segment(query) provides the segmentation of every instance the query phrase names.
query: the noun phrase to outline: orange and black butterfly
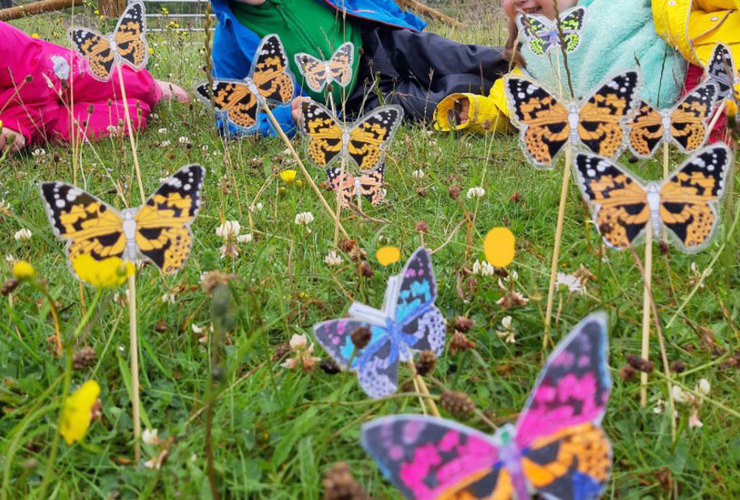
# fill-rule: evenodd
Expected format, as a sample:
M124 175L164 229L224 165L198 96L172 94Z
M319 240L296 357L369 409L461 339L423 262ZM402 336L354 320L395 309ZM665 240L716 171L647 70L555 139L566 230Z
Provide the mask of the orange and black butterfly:
M243 80L232 80L214 79L213 86L209 89L208 81L195 86L196 94L200 99L213 104L217 112L225 116L232 123L246 132L257 124L257 116L261 109L266 106L268 101L284 104L292 100L295 93L293 78L288 69L288 60L280 38L275 34L264 37L257 50L249 76Z
M381 161L395 131L403 120L403 109L394 105L379 107L361 118L356 123L349 126L343 126L326 107L314 101L303 101L302 106L303 116L299 128L309 139L307 148L309 156L319 166L326 167L336 158L352 159L362 171L368 171L376 167Z
M335 166L326 169L329 184L335 191L339 190L339 197L341 208L349 208L349 203L356 197L363 196L374 206L381 202L385 195L385 189L383 188L384 176L384 163L380 163L377 167L366 173L355 176L344 170L343 176L340 168Z
M721 142L703 149L688 159L662 182L650 182L644 185L624 169L606 158L580 153L576 156L575 164L581 191L592 209L594 221L606 243L618 249L626 249L646 231L652 230L658 238L662 225L668 229L678 247L687 252L696 252L708 245L719 221L717 205L725 190L732 163L732 156L728 147Z
M68 36L79 53L86 58L91 75L96 79L106 82L110 77L114 65L124 63L137 70L145 68L148 58L148 46L145 38L146 26L145 8L143 2L133 2L125 9L112 34L102 35L94 31L81 28L71 28Z
M352 42L346 42L337 49L328 61L320 60L309 54L305 53L299 53L295 54L294 59L300 69L302 74L309 89L315 92L321 92L327 83L335 82L342 87L346 87L350 82L352 78L352 70L354 58L354 46Z
M668 143L673 142L684 153L692 152L698 148L704 143L708 130L707 121L712 113L718 88L713 83L707 83L695 89L672 108L664 110L657 110L643 100L636 114L627 125L630 129L629 140L630 149L636 156L644 158L652 156L659 144L664 141Z
M622 151L625 134L623 124L635 105L638 86L638 74L634 71L628 71L609 80L604 84L584 103L578 102L562 103L534 82L522 78L510 77L506 83L507 98L512 114L512 120L519 127L521 140L526 154L536 166L552 166L558 154L569 140L574 145L582 143L595 153L611 157L617 155Z

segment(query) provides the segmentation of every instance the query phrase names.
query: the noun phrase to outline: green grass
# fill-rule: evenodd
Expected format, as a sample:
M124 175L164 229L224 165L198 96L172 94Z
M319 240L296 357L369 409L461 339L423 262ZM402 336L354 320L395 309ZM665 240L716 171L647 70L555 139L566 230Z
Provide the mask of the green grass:
M515 419L542 365L543 316L562 170L539 171L526 164L515 138L439 134L407 125L397 136L387 164L387 198L379 207L362 206L368 215L388 222L366 222L344 213L343 226L366 252L375 275L364 278L345 252L340 267L325 266L324 257L334 246L334 225L308 186L285 185L275 174L287 161L280 140L222 141L213 130L210 112L198 102L190 106L161 103L137 142L145 189L153 192L162 177L191 162L207 167L203 209L194 224L195 244L184 270L165 278L148 265L137 276L143 422L173 443L160 471L133 463L132 424L129 391L128 310L111 291L103 294L98 312L73 347L93 346L98 360L89 371L72 373L73 389L90 378L100 382L103 417L91 427L83 442L71 447L62 442L56 462L47 464L57 422L66 360L51 355L47 340L55 331L47 300L26 283L9 297L0 297L0 468L8 474L1 487L8 499L37 495L44 474L52 473L51 498L207 498L210 492L206 469L205 419L212 351L224 350L224 378L213 416L214 463L221 495L227 498L320 498L322 476L333 463L347 460L360 483L377 499L398 496L359 445L359 426L373 417L421 410L417 398L401 397L373 403L364 396L354 375L285 370L272 360L273 348L298 333L310 335L313 323L344 315L353 299L379 308L389 275L399 272L403 261L383 269L373 257L381 245L397 245L407 258L420 243L416 222L427 222L426 247L439 250L433 257L439 288L438 306L449 320L464 314L477 322L470 334L476 349L440 358L433 376L449 388L464 391L499 424ZM653 276L655 297L664 329L668 360L685 362L688 371L675 377L691 389L703 377L711 383L711 393L699 412L704 427L688 429L689 406L678 405L678 436L673 442L668 415L652 411L667 396L665 382L651 375L648 407L639 406L639 382L624 382L617 376L627 354L639 354L642 295L641 275L630 253L605 252L574 184L570 186L560 268L569 273L584 265L596 275L584 295L558 295L562 313L553 330L557 340L590 311L607 309L610 320L610 362L615 385L603 424L614 445L614 467L605 498L734 498L740 496L740 452L737 369L729 366L738 346L739 264L734 236L728 239L728 216L716 242L697 256L656 252ZM42 180L73 180L71 149L48 145L45 156L19 155L0 162L0 195L11 207L1 216L0 255L31 261L56 302L63 339L69 339L96 293L89 287L81 290L68 270L63 244L55 238L45 216L35 183ZM121 209L111 178L120 183L134 206L139 198L128 141L119 137L82 146L77 183ZM502 224L517 234L516 288L532 300L525 306L504 310L495 303L502 295L495 277L465 278L464 271L482 256L482 234ZM170 79L189 88L204 75L203 35L165 33L149 37L155 50L148 67L156 78ZM212 325L211 298L200 288L200 274L215 269L235 274L229 308L233 320L228 346L202 342L192 328ZM240 257L221 259L216 228L223 220L236 220L256 237L252 243L240 245ZM465 41L495 43L493 11L464 12L468 26L450 35ZM69 17L44 15L15 23L23 29L62 43ZM727 239L727 247L701 289L683 306L692 289L691 263L705 270ZM517 343L504 343L494 332L505 316L512 315ZM296 212L312 211L311 233L293 223ZM658 178L660 165L633 166L641 176ZM487 194L478 201L465 198L466 189L482 184ZM467 229L463 209L475 215L470 248L467 244ZM31 241L16 242L12 235L23 227L33 231ZM249 206L264 183L261 211L249 212ZM459 203L448 196L449 184L463 188ZM657 338L652 339L651 356L661 370ZM0 260L0 280L11 278L10 266ZM484 423L472 417L464 423L492 433ZM156 455L158 448L144 444L144 460ZM315 181L322 182L324 173L307 163ZM168 293L175 293L174 305L160 301ZM426 172L422 180L410 175L417 168ZM178 143L181 136L189 137L192 147ZM433 394L443 390L429 380ZM509 201L516 191L521 201Z

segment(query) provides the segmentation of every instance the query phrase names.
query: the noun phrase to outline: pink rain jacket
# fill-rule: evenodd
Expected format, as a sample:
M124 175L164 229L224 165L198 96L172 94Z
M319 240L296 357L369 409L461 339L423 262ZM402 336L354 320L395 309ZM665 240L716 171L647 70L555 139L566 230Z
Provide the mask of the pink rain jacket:
M23 133L27 145L53 141L70 141L75 130L78 137L88 138L105 136L120 128L126 131L124 109L117 68L113 71L109 81L103 82L94 79L87 70L87 62L78 54L68 49L46 41L33 38L9 24L0 22L0 39L4 48L0 64L0 118L2 126ZM145 70L136 71L124 65L122 73L133 128L137 130L146 126L146 119L161 96L161 90L151 75Z

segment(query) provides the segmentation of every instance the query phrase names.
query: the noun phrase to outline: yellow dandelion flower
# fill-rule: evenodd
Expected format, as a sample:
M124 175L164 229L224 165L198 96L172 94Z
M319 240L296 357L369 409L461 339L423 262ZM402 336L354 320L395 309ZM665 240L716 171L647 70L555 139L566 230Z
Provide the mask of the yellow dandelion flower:
M85 383L74 393L65 400L63 411L60 432L68 446L82 439L86 433L90 425L91 419L91 410L97 400L100 393L100 386L96 381L90 380Z
M286 183L291 183L295 180L297 173L297 171L292 169L288 169L280 172L280 178Z
M377 250L376 255L379 264L383 266L387 266L392 264L398 262L401 256L400 248L396 247L385 246L387 247L382 247Z
M148 50L148 52L150 55L154 53L154 51L152 47L149 47Z
M31 37L35 39L38 39L39 38L39 34L35 32L31 34Z
M98 288L113 288L122 285L134 272L134 265L130 262L125 262L116 256L101 260L97 260L91 256L86 254L82 254L76 258L72 263L73 270L79 278L82 281Z
M497 227L490 230L485 237L484 242L484 252L486 259L492 266L501 268L510 265L515 256L515 236L507 227Z
M20 281L32 279L35 275L36 272L34 268L31 264L23 260L15 261L13 268L13 276Z

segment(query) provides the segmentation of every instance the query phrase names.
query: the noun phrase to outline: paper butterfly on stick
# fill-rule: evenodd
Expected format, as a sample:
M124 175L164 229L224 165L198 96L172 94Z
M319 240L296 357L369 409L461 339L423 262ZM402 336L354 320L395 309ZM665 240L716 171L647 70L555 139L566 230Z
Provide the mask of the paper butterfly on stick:
M713 83L707 83L696 88L672 108L665 110L657 110L643 100L636 114L629 123L630 130L629 139L630 148L635 155L644 158L651 157L661 142L673 143L684 153L694 151L704 143L708 130L707 121L712 113L718 88Z
M720 102L728 98L734 97L733 86L740 83L740 79L737 75L731 52L725 44L716 44L710 61L707 70L709 81L714 83L718 88L718 101Z
M137 70L145 67L149 57L148 46L145 38L146 26L145 8L142 2L130 3L123 13L112 34L102 35L94 31L81 28L73 28L69 30L69 36L74 46L81 55L87 59L90 72L95 79L105 81L109 80L114 65L126 64Z
M591 207L594 221L606 243L618 249L626 249L647 230L653 230L655 236L659 237L661 226L665 226L683 252L697 252L708 244L718 224L718 201L724 193L732 164L732 156L728 147L720 143L704 148L685 161L663 181L643 184L623 168L607 159L587 154L578 154L575 163L578 176L578 182L584 197Z
M608 367L607 316L603 313L594 313L582 320L548 358L515 426L505 424L493 437L455 422L444 419L417 415L394 415L372 421L362 427L362 444L379 465L384 474L406 498L420 500L445 499L469 499L526 500L535 492L547 499L584 500L596 498L602 493L610 472L612 457L610 441L601 427L612 384Z
M352 78L352 72L354 57L354 46L352 42L346 42L340 46L328 61L322 61L309 54L303 52L295 54L294 59L296 64L300 69L302 74L309 89L315 92L320 92L328 83L335 82L342 87L346 87L350 82Z
M512 118L520 130L520 139L527 155L536 166L552 166L558 154L569 140L573 146L582 143L595 153L605 156L614 156L621 152L625 133L623 125L635 104L638 85L638 74L632 70L608 80L583 105L578 102L562 103L537 84L526 79L511 77L505 82L509 107L513 109Z
M362 171L369 171L380 163L395 131L403 120L403 110L399 106L391 105L377 108L361 118L354 124L346 127L342 125L326 107L314 101L303 101L302 106L303 116L300 124L301 130L308 138L308 154L317 165L326 168L334 159L341 158L352 159Z
M226 117L226 119L244 132L250 132L257 124L258 113L267 106L267 100L282 104L290 103L295 93L293 78L288 69L288 61L280 38L273 34L263 38L256 52L249 76L243 80L230 80L214 79L210 90L207 82L196 85L196 95L202 100L213 105L217 113Z
M356 197L363 196L374 206L381 202L385 195L385 190L383 187L385 165L381 162L380 164L369 172L355 176L345 171L344 177L340 179L342 173L340 168L335 166L329 166L326 170L329 183L333 190L340 190L339 199L342 208L349 208L349 203Z
M516 16L517 26L527 42L531 51L537 55L544 55L553 48L560 48L561 42L557 21L552 21L543 16L520 13ZM575 7L560 13L560 19L563 35L562 45L567 52L574 52L580 43L580 31L583 26L587 10L583 7Z
M386 290L383 308L379 310L357 302L353 303L348 312L349 318L328 321L314 325L314 333L318 341L330 355L343 369L357 372L361 387L371 398L380 398L391 394L397 390L399 362L408 362L414 352L430 350L438 357L443 353L446 330L446 321L434 304L437 294L437 290L430 256L424 248L419 248L408 260L401 274L391 277ZM356 349L351 337L352 333L360 327L368 327L373 337L363 349Z
M60 182L42 182L39 186L50 223L56 235L67 241L67 255L70 268L77 257L84 254L98 261L117 256L126 261L134 261L141 255L155 264L166 274L174 273L182 267L191 250L193 238L190 226L200 209L201 191L205 170L201 165L188 165L180 169L170 177L139 207L126 209L120 212L94 196L75 186Z

